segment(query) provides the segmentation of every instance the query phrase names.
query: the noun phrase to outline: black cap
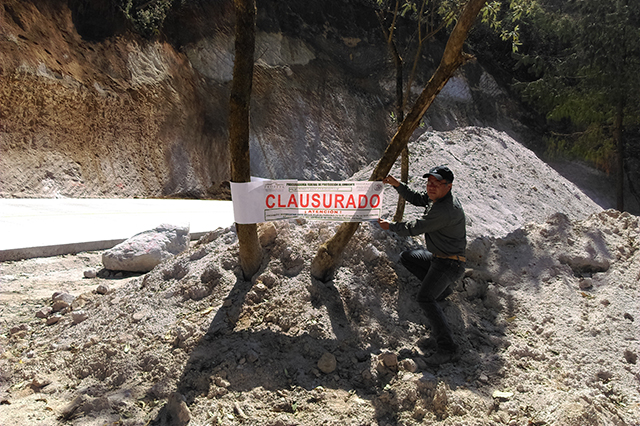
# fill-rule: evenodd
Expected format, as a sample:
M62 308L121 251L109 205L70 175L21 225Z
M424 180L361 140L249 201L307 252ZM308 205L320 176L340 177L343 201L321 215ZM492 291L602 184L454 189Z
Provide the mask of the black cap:
M443 179L449 183L453 183L454 177L453 172L446 166L436 166L423 176L423 178L428 178L430 175L435 177L439 180L443 180Z

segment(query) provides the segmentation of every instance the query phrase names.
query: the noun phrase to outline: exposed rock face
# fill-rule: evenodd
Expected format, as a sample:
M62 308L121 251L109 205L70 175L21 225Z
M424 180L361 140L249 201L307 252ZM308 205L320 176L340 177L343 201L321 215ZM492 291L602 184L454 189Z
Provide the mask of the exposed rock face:
M233 59L233 9L230 2L194 2L182 7L178 15L169 16L163 30L166 42L144 40L126 31L123 19L109 2L57 1L36 4L31 1L2 0L0 52L0 176L2 197L146 197L177 194L192 197L218 196L227 193L222 183L229 179L227 108ZM259 10L250 144L253 175L271 178L344 179L381 154L393 133L394 75L388 52L373 12L356 2L327 0L316 3L260 1ZM481 67L473 63L460 72L445 89L425 119L425 128L448 129L462 125L491 125L503 130L514 125L505 110L512 109L506 95ZM439 45L435 43L425 52L413 93L417 93L439 59Z

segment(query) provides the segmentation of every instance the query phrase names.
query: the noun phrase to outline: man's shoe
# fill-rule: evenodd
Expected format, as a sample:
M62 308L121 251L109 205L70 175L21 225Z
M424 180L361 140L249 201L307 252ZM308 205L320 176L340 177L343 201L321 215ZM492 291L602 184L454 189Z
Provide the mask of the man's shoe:
M457 351L447 351L439 350L434 354L426 358L425 362L429 365L435 366L450 362L454 362L459 359L459 355Z

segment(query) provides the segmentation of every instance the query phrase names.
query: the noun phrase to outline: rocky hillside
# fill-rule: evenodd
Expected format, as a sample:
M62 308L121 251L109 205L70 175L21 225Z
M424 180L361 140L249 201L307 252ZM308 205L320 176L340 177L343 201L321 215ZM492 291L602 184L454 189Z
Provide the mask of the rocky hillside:
M640 288L640 218L600 208L573 186L504 133L486 129L472 128L450 132L429 132L410 146L413 157L411 185L423 186L422 173L435 163L450 162L456 173L454 188L468 214L469 239L467 272L443 306L463 353L460 362L430 369L423 360L430 353L416 343L430 332L415 298L420 283L398 264L399 252L422 243L420 238L399 238L371 223L362 223L333 279L325 284L311 278L308 267L319 245L334 232L334 223L293 220L261 224L259 232L265 253L261 270L251 282L243 281L237 259L238 243L233 228L215 230L185 252L139 277L81 280L82 266L99 268L99 254L87 253L76 259L59 259L65 266L52 273L57 262L34 259L4 264L1 279L22 296L0 306L4 328L0 338L0 424L69 425L299 425L476 425L637 426L640 413L638 390L638 292ZM45 282L52 291L67 292L68 308L53 303L50 296L40 297ZM57 280L59 288L50 288L52 279L66 271L78 275ZM391 214L395 199L385 190L386 214Z
M159 38L147 41L131 33L109 1L77 1L0 0L0 197L152 197L172 195L207 197L220 195L229 176L227 141L227 107L233 60L233 9L230 1L190 2L172 11ZM270 178L345 179L379 156L392 134L393 74L390 59L374 14L356 1L329 0L308 4L295 1L260 0L258 6L257 61L253 93L251 151L253 174ZM461 70L445 89L425 120L424 129L446 130L465 125L482 125L521 134L516 105L479 63L471 63ZM419 91L440 58L441 44L435 40L425 49L415 90Z

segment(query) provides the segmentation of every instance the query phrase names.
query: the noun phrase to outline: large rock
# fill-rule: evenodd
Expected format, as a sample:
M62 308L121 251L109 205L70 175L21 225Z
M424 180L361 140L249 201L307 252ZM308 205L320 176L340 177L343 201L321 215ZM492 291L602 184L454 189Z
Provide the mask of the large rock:
M154 229L140 233L104 252L102 258L103 266L107 269L112 270L138 272L148 272L165 260L187 249L190 241L189 228L163 224Z

